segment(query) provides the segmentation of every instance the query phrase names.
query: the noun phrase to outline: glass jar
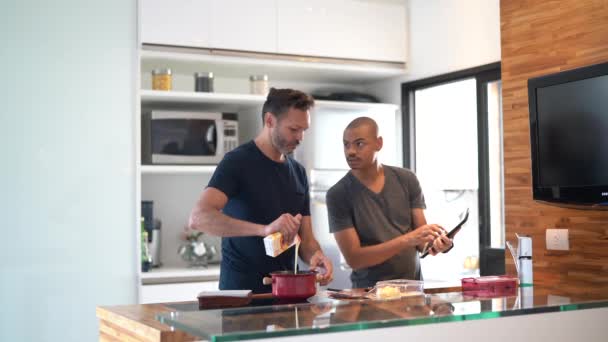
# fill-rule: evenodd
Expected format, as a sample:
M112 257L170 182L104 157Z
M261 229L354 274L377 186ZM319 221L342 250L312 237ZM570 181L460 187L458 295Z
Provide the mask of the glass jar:
M263 95L267 95L269 91L268 76L266 75L253 75L251 76L250 77L250 90L251 94Z
M152 90L162 90L167 91L172 89L172 76L171 69L167 68L160 69L154 69L152 72Z
M194 74L195 82L195 91L198 92L213 92L214 90L214 77L212 72L198 72Z

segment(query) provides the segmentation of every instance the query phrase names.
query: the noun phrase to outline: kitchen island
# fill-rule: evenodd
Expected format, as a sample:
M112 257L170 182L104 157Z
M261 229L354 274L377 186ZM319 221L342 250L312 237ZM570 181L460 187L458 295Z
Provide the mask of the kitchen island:
M535 340L568 341L572 340L605 341L608 334L608 290L603 294L588 294L581 290L576 293L556 289L537 287L525 287L495 296L484 296L465 294L459 292L427 291L432 293L393 300L336 300L328 298L323 291L305 303L264 305L200 311L196 302L173 303L104 307L97 307L97 315L100 320L100 341L126 340L133 341L230 341L252 339L262 339L304 341L314 337L315 341L333 341L337 338L353 340L403 340L407 338L430 340L449 339L453 341L466 341L490 338L494 341Z

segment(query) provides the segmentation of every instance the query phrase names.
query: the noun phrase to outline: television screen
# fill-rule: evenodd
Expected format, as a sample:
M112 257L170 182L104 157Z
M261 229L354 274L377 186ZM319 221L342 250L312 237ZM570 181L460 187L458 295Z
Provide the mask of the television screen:
M529 80L529 89L532 159L533 191L534 199L555 202L578 204L598 204L608 201L608 62L599 65L573 70Z

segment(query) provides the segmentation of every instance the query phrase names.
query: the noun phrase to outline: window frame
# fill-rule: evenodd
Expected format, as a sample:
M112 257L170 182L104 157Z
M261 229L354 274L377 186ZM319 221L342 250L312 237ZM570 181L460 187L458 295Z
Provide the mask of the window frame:
M480 275L505 274L505 248L491 248L491 225L489 191L490 187L489 180L489 166L488 111L487 84L501 79L501 62L496 62L480 66L414 81L402 83L401 89L402 103L402 132L408 136L403 138L403 166L415 171L416 167L415 162L415 99L413 95L415 91L472 78L476 79L478 151L479 162L478 167L478 175L479 179L478 192L479 220L479 241Z

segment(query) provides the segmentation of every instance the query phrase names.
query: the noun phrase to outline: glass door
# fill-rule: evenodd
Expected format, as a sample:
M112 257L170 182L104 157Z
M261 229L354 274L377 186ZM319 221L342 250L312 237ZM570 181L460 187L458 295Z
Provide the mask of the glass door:
M501 98L502 86L499 73L492 71L482 73L477 76L478 92L478 110L480 121L479 127L480 137L479 153L480 161L480 193L479 198L480 204L480 271L481 275L505 274L505 233L504 210L504 181L502 109L502 102Z
M500 65L496 63L478 68L409 83L403 85L404 113L404 132L410 132L409 139L404 138L404 164L416 172L424 192L427 206L426 214L427 222L440 224L448 229L458 221L460 213L468 208L470 212L469 220L455 238L455 247L449 253L421 259L424 280L452 280L467 276L504 273L504 241L502 131Z

